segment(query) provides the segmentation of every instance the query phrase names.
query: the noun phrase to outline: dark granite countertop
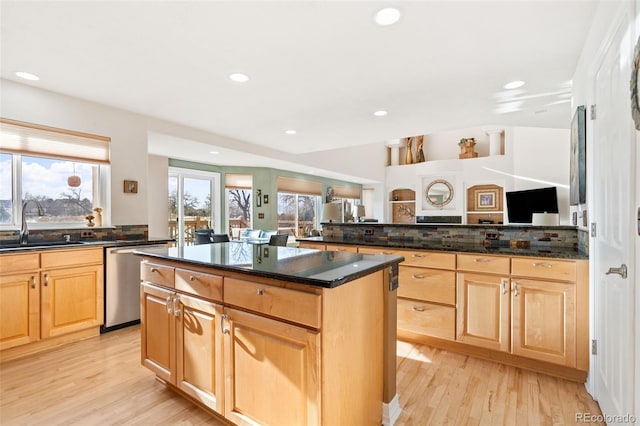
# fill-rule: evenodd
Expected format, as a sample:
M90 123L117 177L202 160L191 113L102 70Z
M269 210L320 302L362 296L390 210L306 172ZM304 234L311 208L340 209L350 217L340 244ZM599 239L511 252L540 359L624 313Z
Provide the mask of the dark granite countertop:
M148 239L122 240L94 240L90 239L78 241L71 241L67 242L61 241L49 241L45 240L37 241L30 241L28 245L21 245L16 242L12 241L0 243L0 255L4 253L14 253L35 250L49 250L84 247L97 247L95 246L108 247L135 246L140 245L168 243L175 240L166 237L162 238L149 237Z
M526 248L513 248L509 246L490 246L486 247L478 244L455 244L424 242L413 240L376 240L372 241L360 240L353 240L345 241L333 238L320 237L315 237L297 238L297 241L364 246L403 249L411 249L441 251L505 255L540 257L579 260L588 259L588 255L580 252L572 248L559 248L537 247L533 246Z
M400 263L404 258L399 256L358 254L343 252L331 252L297 248L270 246L266 244L254 244L236 241L231 242L167 248L145 248L134 251L135 254L167 260L208 267L263 277L327 288L333 288L387 267Z

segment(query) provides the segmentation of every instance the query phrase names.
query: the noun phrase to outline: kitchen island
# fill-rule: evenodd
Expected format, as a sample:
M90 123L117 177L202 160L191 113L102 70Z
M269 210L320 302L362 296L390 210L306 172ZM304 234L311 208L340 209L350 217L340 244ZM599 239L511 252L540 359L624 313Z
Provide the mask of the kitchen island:
M322 425L352 424L365 425L393 424L399 413L395 384L396 293L400 256L356 254L233 242L143 250L135 252L141 256L141 362L168 386L235 424Z

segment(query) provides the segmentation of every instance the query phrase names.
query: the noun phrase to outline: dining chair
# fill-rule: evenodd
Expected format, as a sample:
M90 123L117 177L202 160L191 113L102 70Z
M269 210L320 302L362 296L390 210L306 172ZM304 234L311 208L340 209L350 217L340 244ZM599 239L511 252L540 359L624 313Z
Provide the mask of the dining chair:
M277 235L271 235L268 244L274 246L285 246L287 245L288 235L286 234L281 234Z
M211 242L215 243L228 242L230 241L228 234L211 234Z
M207 229L203 229L199 230L195 230L194 235L195 237L194 244L198 245L201 244L208 244L212 242L211 239L211 230Z

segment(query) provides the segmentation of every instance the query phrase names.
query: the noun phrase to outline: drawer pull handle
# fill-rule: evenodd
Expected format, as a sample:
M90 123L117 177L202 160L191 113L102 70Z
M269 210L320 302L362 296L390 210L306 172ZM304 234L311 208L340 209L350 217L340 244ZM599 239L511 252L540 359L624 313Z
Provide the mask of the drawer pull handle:
M159 272L157 268L151 268L151 270L150 270L152 273Z
M173 310L174 316L178 317L179 316L181 311L179 307L180 305L180 301L179 297L174 297L173 300Z
M501 282L501 290L503 295L506 294L507 294L507 279L502 279Z
M36 288L36 281L35 276L31 276L31 288L34 289Z
M514 296L518 297L520 293L519 284L518 286L517 282L513 282L513 286Z
M382 254L388 255L392 255L393 253L394 252L387 251L383 251Z
M423 258L427 256L423 254L422 254L415 253L411 256L417 258Z
M265 290L263 289L259 289L258 288L257 293L259 296L263 296L265 294Z
M48 274L44 274L44 285L45 287L48 286L49 282L49 276Z
M221 327L221 332L224 334L230 334L230 330L229 329L224 327L224 323L228 316L227 314L222 314L221 319L221 323L220 321Z
M196 277L192 275L189 276L189 281L195 281L196 279Z
M173 305L172 298L173 297L169 296L166 299L166 310L169 315L171 315L173 312Z
M425 279L425 275L421 275L415 274L413 276L414 279Z
M419 306L416 306L412 307L412 310L416 312L423 312L425 311L425 307Z
M479 263L487 263L491 262L491 259L485 258L478 258L474 259L474 262Z
M548 263L533 263L533 267L550 268L552 268L553 265Z

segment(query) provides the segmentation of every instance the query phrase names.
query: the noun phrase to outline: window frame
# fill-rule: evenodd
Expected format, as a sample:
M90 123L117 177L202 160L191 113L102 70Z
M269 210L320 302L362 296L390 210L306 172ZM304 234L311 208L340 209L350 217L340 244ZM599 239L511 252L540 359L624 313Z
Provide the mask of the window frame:
M12 204L11 212L12 216L10 223L0 224L0 230L13 230L21 228L22 208L24 202L22 189L23 189L22 157L30 157L43 158L67 162L74 162L66 157L60 158L48 155L26 154L22 154L6 151L1 153L11 156ZM97 167L97 172L93 184L94 189L92 193L93 200L92 207L102 207L102 228L111 226L111 215L109 191L110 185L110 164L80 159L75 162L80 162L89 163ZM29 229L33 230L38 229L67 229L86 228L86 222L61 222L44 223L38 222L29 222Z

